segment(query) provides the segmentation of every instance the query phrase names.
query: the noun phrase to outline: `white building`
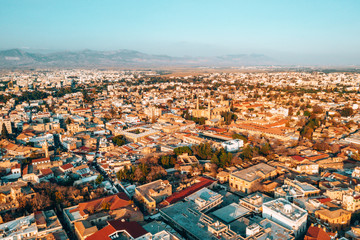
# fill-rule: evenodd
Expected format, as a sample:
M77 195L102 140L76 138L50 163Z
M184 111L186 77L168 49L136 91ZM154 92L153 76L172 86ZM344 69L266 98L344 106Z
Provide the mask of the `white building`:
M62 226L55 213L53 209L48 211L40 211L27 216L21 217L9 222L4 223L0 225L0 239L6 240L35 239L44 238L47 234L62 231L63 239L68 239L64 231L62 230Z
M360 179L360 167L355 167L354 171L352 172L352 176L353 178L357 178Z
M54 138L53 134L45 134L41 136L37 136L30 139L29 142L34 143L35 148L36 147L40 147L46 142L47 142L49 146L53 146L54 144Z
M26 239L32 237L36 237L38 233L38 229L35 222L34 215L35 214L31 214L31 215L20 218L17 218L17 219L0 225L0 229L2 233L0 233L0 237L1 239L10 240L15 240Z
M296 238L306 231L307 218L308 214L307 211L297 206L282 198L280 198L263 204L263 212L262 217L269 219L279 224L288 229L293 231Z
M242 147L243 147L244 143L244 141L240 139L233 139L235 140L231 140L224 142L221 144L224 149L229 152L232 152L240 150L238 149Z
M11 180L20 178L21 176L21 165L19 164L15 164L17 165L13 166L8 174L1 179L4 179Z
M131 114L129 114L125 116L125 122L132 123L138 123L140 122L140 118L139 120L138 116Z

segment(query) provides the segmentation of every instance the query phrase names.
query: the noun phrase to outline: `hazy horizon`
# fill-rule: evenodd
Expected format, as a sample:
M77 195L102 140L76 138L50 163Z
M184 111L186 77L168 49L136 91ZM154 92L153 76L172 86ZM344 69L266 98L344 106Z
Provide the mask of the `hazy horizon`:
M265 1L149 1L115 1L111 0L101 1L80 1L10 0L1 0L0 5L0 49L18 48L28 51L41 49L51 51L78 51L86 49L106 51L124 49L133 50L149 54L166 55L178 57L214 56L244 54L262 54L279 61L291 64L327 65L360 65L360 32L358 31L360 20L358 12L360 2L355 0L347 1L287 1L283 0Z

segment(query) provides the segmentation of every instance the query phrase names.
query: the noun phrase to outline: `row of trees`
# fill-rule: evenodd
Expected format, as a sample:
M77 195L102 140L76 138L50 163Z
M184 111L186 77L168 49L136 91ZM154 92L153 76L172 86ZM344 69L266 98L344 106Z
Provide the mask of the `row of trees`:
M35 192L34 198L29 198L25 196L21 196L16 199L19 205L15 213L11 214L7 214L3 215L3 220L6 222L14 219L17 217L21 216L25 213L33 212L46 209L53 209L57 206L66 207L72 206L84 201L88 201L92 199L97 198L104 196L105 192L102 188L93 189L91 185L86 185L79 188L72 186L63 186L53 183L46 182L48 183L40 183L33 186L30 185Z
M211 163L215 164L218 168L223 168L231 166L233 157L232 153L227 152L222 148L214 152L211 158Z
M244 160L249 161L255 156L259 156L260 155L265 157L269 156L272 152L272 149L269 143L268 142L264 142L266 143L255 146L247 145L243 150L241 156Z
M194 155L199 159L204 159L211 160L212 163L216 164L218 168L222 168L230 166L233 156L232 154L227 152L222 148L218 150L214 150L209 143L202 143L204 144L197 145L193 145L192 148L188 147L188 146L176 148L175 147L174 152L176 155L180 155L184 153L188 153L190 155Z
M164 168L166 169L171 168L173 168L175 166L177 158L175 157L177 156L171 155L166 155L162 156L159 160L159 165L160 165Z
M237 118L237 114L236 116L233 112L227 111L229 112L222 112L221 115L224 119L224 123L227 125L230 125L233 120L234 122Z
M142 184L143 183L150 182L155 180L160 179L167 175L167 173L163 167L158 164L158 160L157 158L153 158L151 159L145 159L141 160L141 163L137 165L133 165L130 167L125 167L117 173L117 178L121 181L127 181L131 183L138 182Z
M313 136L313 133L317 127L318 127L322 124L321 120L313 116L310 116L310 117L303 127L300 130L300 140L304 138L311 140L312 140Z

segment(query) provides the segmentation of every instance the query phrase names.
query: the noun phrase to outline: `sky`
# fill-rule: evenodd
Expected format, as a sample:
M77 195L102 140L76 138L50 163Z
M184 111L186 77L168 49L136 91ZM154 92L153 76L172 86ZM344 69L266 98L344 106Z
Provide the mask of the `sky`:
M42 0L0 0L0 49L20 48L31 50L37 49L50 50L107 50L130 49L152 54L164 54L174 56L215 56L231 54L264 54L273 58L291 62L326 64L360 64L360 0L354 0L198 0Z

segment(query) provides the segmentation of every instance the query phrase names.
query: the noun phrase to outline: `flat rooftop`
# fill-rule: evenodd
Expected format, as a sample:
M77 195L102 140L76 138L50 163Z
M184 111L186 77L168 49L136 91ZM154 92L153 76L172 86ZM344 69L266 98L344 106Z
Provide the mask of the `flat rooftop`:
M293 232L278 224L270 220L266 219L257 216L252 218L247 218L243 217L232 222L230 225L231 230L235 232L241 236L241 237L246 238L246 228L254 224L260 226L260 231L254 235L257 236L249 239L264 240L272 239L281 240L291 240L295 239L293 235Z
M236 203L231 203L231 204L217 210L212 213L215 216L224 222L228 224L229 223L244 216L249 213L250 213L250 210Z
M180 226L188 232L193 235L200 239L214 239L214 237L209 231L208 233L207 225L201 222L208 221L213 222L213 220L205 215L195 210L196 205L191 201L185 202L179 202L167 207L161 209L160 211L161 215L163 215L167 218L169 218L175 223Z
M194 201L199 198L202 199L208 203L208 204L213 202L217 200L222 198L222 195L215 192L207 188L203 188L196 192L185 198L186 201Z
M297 206L282 198L280 198L263 204L263 207L266 207L273 211L278 213L282 215L286 218L292 221L296 221L307 214L307 211Z
M245 197L240 199L240 203L242 201L259 208L262 207L262 204L270 201L274 199L272 198L267 195L260 192L256 192L254 193L249 195Z
M232 175L248 182L252 182L258 179L262 178L263 175L266 175L270 173L271 172L276 170L275 168L264 163L261 163L250 167L249 168L238 171L231 174Z

